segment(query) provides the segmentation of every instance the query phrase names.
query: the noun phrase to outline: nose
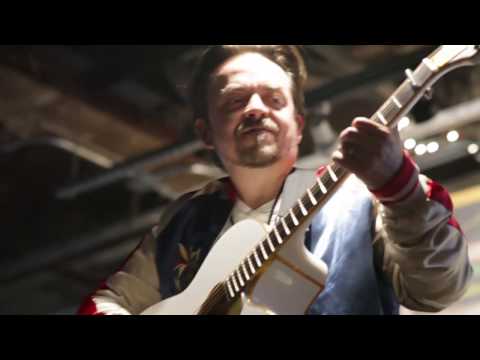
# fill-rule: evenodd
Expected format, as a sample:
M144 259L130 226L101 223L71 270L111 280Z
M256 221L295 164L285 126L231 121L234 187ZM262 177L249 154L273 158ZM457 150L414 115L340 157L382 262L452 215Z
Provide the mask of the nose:
M261 118L267 113L268 109L264 102L259 94L253 94L250 98L250 99L245 109L245 113L244 114L246 118L251 119L259 119Z

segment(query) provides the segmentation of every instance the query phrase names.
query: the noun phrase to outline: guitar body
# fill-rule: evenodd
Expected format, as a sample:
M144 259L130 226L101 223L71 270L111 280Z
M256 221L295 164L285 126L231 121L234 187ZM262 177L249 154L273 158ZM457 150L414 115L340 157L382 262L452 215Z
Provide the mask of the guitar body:
M315 259L304 246L304 231L299 229L297 237L290 240L270 262L239 301L228 304L223 304L222 310L213 313L250 315L285 314L304 314L310 305L322 290L326 279L327 267L323 262ZM202 308L216 286L226 280L236 268L236 265L246 258L255 246L259 244L267 235L263 225L253 220L245 220L230 228L214 245L191 283L184 291L177 295L156 304L144 311L142 315L196 315L200 313Z

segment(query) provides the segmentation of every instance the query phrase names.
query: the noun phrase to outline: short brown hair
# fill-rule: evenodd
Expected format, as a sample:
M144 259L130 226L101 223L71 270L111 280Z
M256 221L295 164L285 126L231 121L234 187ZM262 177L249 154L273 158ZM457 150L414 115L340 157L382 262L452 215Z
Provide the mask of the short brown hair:
M292 81L292 93L295 106L298 113L305 116L305 107L304 88L307 78L307 72L305 63L303 57L301 47L294 45L215 45L207 48L196 68L190 87L190 99L192 106L195 120L201 118L208 120L208 103L207 94L211 76L219 66L231 58L240 54L252 52L261 54L281 67L290 77Z

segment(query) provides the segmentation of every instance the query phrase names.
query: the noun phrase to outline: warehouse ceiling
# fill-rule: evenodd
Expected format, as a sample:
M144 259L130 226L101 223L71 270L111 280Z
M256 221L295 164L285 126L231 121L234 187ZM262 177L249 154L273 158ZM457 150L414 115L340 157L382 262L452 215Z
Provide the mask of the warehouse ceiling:
M182 193L222 175L195 137L192 127L192 116L186 100L187 85L193 66L205 47L198 45L24 45L0 47L0 192L3 232L0 257L4 271L0 278L0 313L72 313L86 295L114 270L135 247L141 236L160 216L164 206ZM310 77L307 87L308 123L300 163L305 166L318 166L327 161L339 131L347 126L354 116L371 116L404 79L406 68L414 68L436 45L304 45ZM405 130L405 138L415 138L416 142L438 142L442 151L417 157L419 164L437 177L449 178L452 168L469 170L477 166L472 146L479 141L480 110L476 101L480 95L480 72L477 67L457 70L438 82L431 101L421 101L409 116L411 123ZM445 140L445 135L453 130L460 132L460 139L454 145Z

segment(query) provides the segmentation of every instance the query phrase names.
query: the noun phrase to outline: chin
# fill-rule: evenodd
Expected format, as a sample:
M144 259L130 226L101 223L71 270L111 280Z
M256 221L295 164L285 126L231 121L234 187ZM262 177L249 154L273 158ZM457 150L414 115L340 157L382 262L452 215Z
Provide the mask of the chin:
M265 168L273 165L279 161L278 153L274 152L254 152L256 153L245 154L241 157L241 161L246 167L255 168Z

